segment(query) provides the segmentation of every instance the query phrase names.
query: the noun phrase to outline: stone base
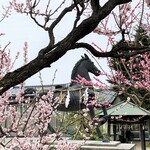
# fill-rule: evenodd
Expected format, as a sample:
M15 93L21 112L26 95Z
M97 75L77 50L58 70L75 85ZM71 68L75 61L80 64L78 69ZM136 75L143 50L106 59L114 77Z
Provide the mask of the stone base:
M105 143L100 141L87 141L86 140L85 145L82 146L80 150L135 150L135 144L120 143L119 141L110 141L109 143ZM73 143L77 143L81 141L76 140L68 140L68 142Z

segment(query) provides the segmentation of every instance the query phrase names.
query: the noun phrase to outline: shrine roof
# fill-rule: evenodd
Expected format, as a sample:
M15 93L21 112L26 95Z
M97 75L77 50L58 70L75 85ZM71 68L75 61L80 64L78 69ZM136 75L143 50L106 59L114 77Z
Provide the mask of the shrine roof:
M108 115L115 116L121 116L119 115L124 116L150 116L150 111L147 110L139 106L127 101L123 101L121 102L120 102L107 109Z

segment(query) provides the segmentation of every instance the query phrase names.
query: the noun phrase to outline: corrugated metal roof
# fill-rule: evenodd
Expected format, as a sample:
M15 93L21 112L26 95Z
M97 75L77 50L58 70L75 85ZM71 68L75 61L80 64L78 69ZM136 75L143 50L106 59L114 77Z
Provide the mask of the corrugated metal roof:
M57 84L53 85L36 85L24 86L24 89L31 88L33 88L37 90L38 91L42 90L43 88L46 89L50 89L51 87L55 87L59 85L60 86L65 87L69 84ZM14 86L14 87L10 89L10 92L15 95L17 94L20 87L21 86Z
M120 116L118 115L125 116L123 115L128 116L148 116L146 115L150 116L150 111L148 111L145 109L134 104L130 102L125 101L127 102L121 101L123 102L118 103L110 108L107 109L108 115L115 116Z
M111 104L112 104L118 95L118 93L111 90L96 90L96 97L99 102L102 102L107 101Z

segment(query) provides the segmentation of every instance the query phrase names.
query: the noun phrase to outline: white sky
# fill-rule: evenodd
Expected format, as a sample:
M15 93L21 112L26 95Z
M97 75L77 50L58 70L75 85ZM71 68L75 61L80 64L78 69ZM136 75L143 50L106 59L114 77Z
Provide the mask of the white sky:
M47 45L49 41L47 32L46 32L35 24L29 17L15 13L14 13L7 19L6 19L0 23L0 33L2 32L6 34L5 36L0 37L0 46L3 47L10 41L12 43L8 46L11 52L12 58L14 59L16 54L19 50L21 53L24 45L24 42L28 41L28 62L36 57L40 49L41 49ZM54 82L54 84L59 84L68 83L72 80L70 78L72 69L75 64L81 57L84 53L88 53L83 49L80 49L76 50L71 50L56 62L51 65L51 68L47 68L42 70L41 72L43 81L43 84L51 84L54 77L54 72L55 74L56 68L58 70ZM65 36L69 30L71 21L74 17L70 16L67 16L63 22L62 26L58 26L56 33L57 40L59 40ZM100 45L100 47L106 48L105 47L105 43L104 46L101 44L106 42L102 38L102 37L96 34L91 34L82 40L83 41L90 43L95 42ZM26 81L26 85L39 85L40 83L39 74L36 74L30 78ZM15 65L14 69L19 67L22 66L23 62L23 57L21 54ZM108 68L106 63L104 59L100 58L102 59L98 60L101 65L102 65L104 70L108 71ZM1 0L0 3L0 7L5 4L6 2L5 0ZM104 81L106 79L105 78L101 76L100 79ZM2 9L0 8L0 14L2 13Z

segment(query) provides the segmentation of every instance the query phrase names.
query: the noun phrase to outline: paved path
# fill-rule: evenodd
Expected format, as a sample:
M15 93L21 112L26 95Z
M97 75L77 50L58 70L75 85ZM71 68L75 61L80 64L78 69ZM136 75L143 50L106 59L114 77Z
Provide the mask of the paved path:
M137 144L136 145L136 149L134 150L141 150L141 145L140 141L135 141L131 143ZM149 148L146 148L146 150L150 150L150 146ZM147 144L150 143L149 141L148 143L145 144Z

